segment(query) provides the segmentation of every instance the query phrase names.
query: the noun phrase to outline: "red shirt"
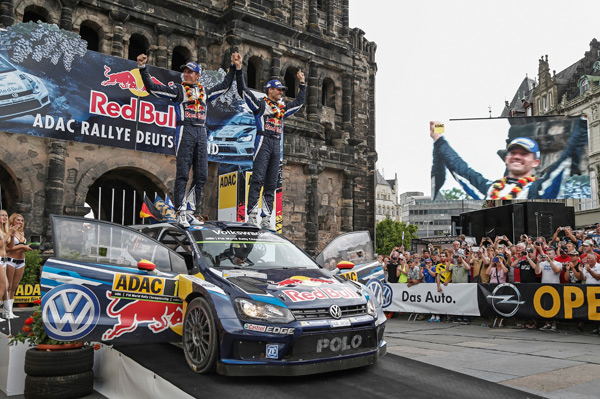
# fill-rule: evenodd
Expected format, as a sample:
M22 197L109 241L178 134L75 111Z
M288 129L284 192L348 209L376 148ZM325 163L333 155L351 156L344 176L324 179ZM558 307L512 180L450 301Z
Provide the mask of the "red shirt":
M560 283L563 284L569 283L569 281L568 280L564 278L564 267L569 261L570 263L570 256L566 255L562 255L564 256L556 257L553 259L558 262L559 262L563 265L563 269L559 274Z

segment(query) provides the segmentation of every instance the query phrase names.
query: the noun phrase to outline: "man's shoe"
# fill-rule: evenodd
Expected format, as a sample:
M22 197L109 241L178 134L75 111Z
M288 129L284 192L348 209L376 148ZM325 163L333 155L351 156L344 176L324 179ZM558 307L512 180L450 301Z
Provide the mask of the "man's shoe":
M437 316L436 315L435 322L440 322L440 318L441 317Z
M177 215L177 223L182 227L186 228L190 227L187 216L186 211L180 211Z
M263 217L260 224L260 228L266 230L275 230L272 226L270 222L270 219L268 219L265 217Z
M599 333L599 329L597 328L596 328L592 330L593 335L594 334L598 334Z
M191 225L202 225L203 223L198 220L194 215L193 211L189 210L187 211L185 211L188 222Z
M435 321L435 317L433 316L427 321L430 322L434 322Z
M551 325L549 324L545 324L544 326L539 329L542 330L547 330L551 329Z
M258 212L256 211L252 212L251 211L248 215L246 223L258 226L257 215L258 217Z
M552 325L551 330L553 331L557 331L557 329L556 325Z

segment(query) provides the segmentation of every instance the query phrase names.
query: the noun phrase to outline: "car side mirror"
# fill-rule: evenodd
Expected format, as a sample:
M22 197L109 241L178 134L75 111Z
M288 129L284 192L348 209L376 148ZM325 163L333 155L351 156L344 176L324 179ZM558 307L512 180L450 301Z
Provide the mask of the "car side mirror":
M336 267L341 270L346 269L351 269L354 267L354 263L347 261L342 261L338 263Z
M145 259L141 259L138 263L137 266L139 270L148 272L152 272L156 269L156 265L152 262Z

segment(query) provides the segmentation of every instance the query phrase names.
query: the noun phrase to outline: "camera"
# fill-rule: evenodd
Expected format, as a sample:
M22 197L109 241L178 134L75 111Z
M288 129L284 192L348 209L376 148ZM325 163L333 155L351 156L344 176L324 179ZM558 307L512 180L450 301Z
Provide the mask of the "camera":
M526 256L527 254L527 252L526 251L522 251L521 254L522 256Z

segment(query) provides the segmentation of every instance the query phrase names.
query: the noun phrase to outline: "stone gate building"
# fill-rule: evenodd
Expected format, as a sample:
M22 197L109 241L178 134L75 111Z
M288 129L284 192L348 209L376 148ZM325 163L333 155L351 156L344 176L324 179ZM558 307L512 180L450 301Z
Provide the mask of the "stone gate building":
M129 0L1 0L0 5L0 27L7 27L19 22L36 21L48 22L77 33L88 42L88 49L133 60L141 52L148 54L150 64L174 70L189 60L197 60L207 69L227 68L231 52L237 49L244 57L244 70L249 87L260 90L269 79L280 78L290 88L287 95L294 95L298 86L296 71L302 68L307 78L307 100L304 108L287 122L284 137L283 199L283 234L311 253L316 253L333 237L344 231L368 229L373 234L375 219L375 114L374 93L376 68L375 57L376 45L366 40L362 30L349 27L349 0L151 0L142 2ZM175 172L175 157L151 153L41 138L4 132L0 121L0 180L3 206L10 212L19 212L25 215L27 234L49 238L48 214L58 213L81 215L93 210L94 216L127 224L139 223L139 201L144 192L172 192ZM216 185L217 164L210 164L203 209L212 218L216 217L217 195ZM137 200L125 195L125 189L135 191Z

